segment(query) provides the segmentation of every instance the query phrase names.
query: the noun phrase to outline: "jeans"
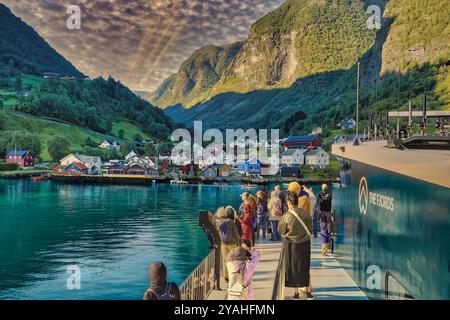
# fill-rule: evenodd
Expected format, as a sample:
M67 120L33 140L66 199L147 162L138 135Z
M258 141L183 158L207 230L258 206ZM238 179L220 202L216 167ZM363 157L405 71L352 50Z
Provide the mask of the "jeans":
M262 237L265 238L266 238L268 217L267 215L260 215L258 216L257 217L257 225L256 238L259 238L260 236L260 231L262 228Z
M279 220L272 220L270 221L272 230L271 239L272 240L276 240L280 241L281 240L281 236L279 232L278 231Z

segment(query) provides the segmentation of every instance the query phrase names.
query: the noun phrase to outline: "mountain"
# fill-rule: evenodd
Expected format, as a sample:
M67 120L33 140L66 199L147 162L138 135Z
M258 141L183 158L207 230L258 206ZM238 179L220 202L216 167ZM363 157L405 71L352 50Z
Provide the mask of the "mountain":
M14 16L8 8L0 3L0 158L15 140L25 143L32 137L38 145L44 146L36 156L49 160L47 149L49 142L55 137L64 137L71 142L71 151L99 154L102 152L96 147L104 138L114 139L120 142L131 141L136 138L159 141L161 146L165 147L171 132L176 128L175 123L163 113L161 109L155 107L145 100L141 99L128 88L112 78L106 79L85 80L84 75L80 72L68 61L47 44L33 29L20 19ZM52 72L68 77L43 79L42 72ZM117 154L103 154L106 157L117 157Z
M210 88L205 88L209 96L200 96L200 100L179 99L179 91L165 91L166 101L171 101L172 105L165 109L165 113L174 119L190 126L193 120L203 120L206 127L230 128L282 128L285 133L304 133L316 126L332 127L342 118L353 114L356 97L356 64L361 61L363 91L364 117L377 113L386 108L405 108L410 100L417 105L426 90L431 108L450 108L449 48L450 30L450 19L446 12L448 1L444 0L385 0L372 1L350 0L287 0L279 8L260 19L252 25L249 36L223 73L222 77ZM381 30L370 30L367 26L367 5L378 4L384 12ZM302 121L292 121L298 118L303 112L307 117Z
M56 51L33 29L16 16L4 5L0 3L0 76L11 76L20 74L41 75L45 72L51 72L76 77L84 77L84 75L80 72L68 61Z
M233 44L225 46L208 46L195 51L181 66L178 72L172 75L162 83L160 87L148 97L149 101L163 108L172 104L181 103L188 107L209 98L211 89L222 77L226 69L242 47L242 43L238 42Z

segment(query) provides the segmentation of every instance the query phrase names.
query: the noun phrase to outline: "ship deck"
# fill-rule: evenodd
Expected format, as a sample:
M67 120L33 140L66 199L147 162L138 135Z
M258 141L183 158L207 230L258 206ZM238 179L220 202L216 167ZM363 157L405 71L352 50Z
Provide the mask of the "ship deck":
M366 296L337 261L335 256L331 255L324 257L321 255L320 240L317 238L313 239L311 253L311 283L313 287L313 294L316 300L367 300ZM256 248L261 255L261 259L256 267L253 279L253 289L256 300L271 300L279 258L281 250L281 243L276 243L269 241L260 241L256 243ZM208 300L226 300L226 290L221 291L213 291ZM289 300L293 295L293 289L285 288L284 292L285 300ZM225 289L225 284L221 286ZM223 279L220 283L224 284Z
M405 150L401 150L394 148L388 148L386 141L375 141L362 143L358 147L348 143L344 144L334 144L332 147L332 154L338 157L356 161L385 170L389 171L448 188L450 188L450 151L438 150L419 150L413 149Z

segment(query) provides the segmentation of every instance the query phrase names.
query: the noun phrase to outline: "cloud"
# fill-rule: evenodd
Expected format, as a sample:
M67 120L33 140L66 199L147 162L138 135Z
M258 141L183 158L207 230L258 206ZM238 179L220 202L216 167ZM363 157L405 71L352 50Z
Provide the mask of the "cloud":
M263 15L279 6L284 0L130 0L79 0L75 1L47 0L0 0L18 16L34 28L58 51L83 72L93 77L112 75L133 89L146 90L154 90L167 77L177 71L182 62L195 50L207 44L224 44L245 39L252 23ZM81 9L81 30L70 30L66 29L67 7L71 4L78 4Z

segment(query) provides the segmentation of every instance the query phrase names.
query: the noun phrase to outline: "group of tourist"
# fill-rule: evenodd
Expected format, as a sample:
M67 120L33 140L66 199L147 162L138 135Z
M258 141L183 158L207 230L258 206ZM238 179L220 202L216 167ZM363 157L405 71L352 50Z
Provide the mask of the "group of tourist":
M311 238L317 236L317 231L313 229L313 221L315 217L319 223L323 256L328 252L331 233L332 212L331 207L331 195L326 184L322 185L322 191L318 194L317 199L313 192L301 183L291 182L285 192L277 185L269 195L267 191L261 190L254 195L247 192L241 194L242 203L237 211L231 206L218 208L213 217L213 223L220 239L221 273L227 284L228 300L249 300L254 299L252 282L253 274L260 257L255 247L255 239L266 239L270 236L270 241L283 241L282 253L284 262L285 282L285 287L294 289L293 300L309 300L313 299L310 277L311 243ZM144 299L148 300L179 299L179 289L175 284L166 282L166 270L163 264L159 262L150 266L149 273L152 283L152 287L145 292Z

